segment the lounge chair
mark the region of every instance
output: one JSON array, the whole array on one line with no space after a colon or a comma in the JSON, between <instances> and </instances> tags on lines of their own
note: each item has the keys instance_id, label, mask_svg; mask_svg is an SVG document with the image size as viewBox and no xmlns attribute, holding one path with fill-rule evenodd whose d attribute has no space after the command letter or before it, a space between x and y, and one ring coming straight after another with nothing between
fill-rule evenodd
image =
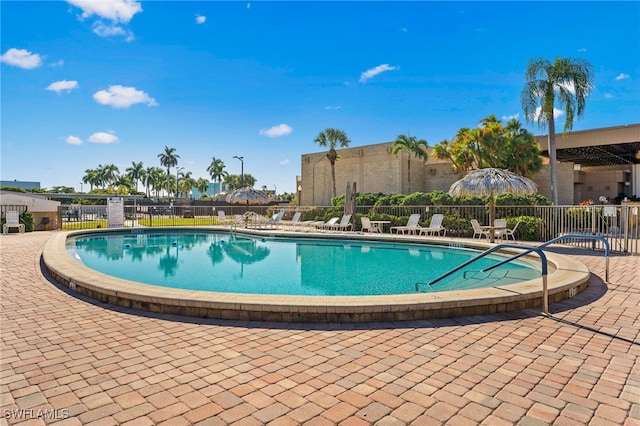
<instances>
[{"instance_id":1,"label":"lounge chair","mask_svg":"<svg viewBox=\"0 0 640 426\"><path fill-rule=\"evenodd\" d=\"M446 228L442 225L444 217L444 214L434 214L431 219L430 223L428 227L419 227L419 234L432 235L439 235L442 231L443 235L441 236L446 236Z\"/></svg>"},{"instance_id":2,"label":"lounge chair","mask_svg":"<svg viewBox=\"0 0 640 426\"><path fill-rule=\"evenodd\" d=\"M391 232L396 231L396 233L409 234L414 234L418 232L421 228L419 224L420 214L411 214L405 226L399 226L391 227Z\"/></svg>"},{"instance_id":3,"label":"lounge chair","mask_svg":"<svg viewBox=\"0 0 640 426\"><path fill-rule=\"evenodd\" d=\"M315 225L317 229L330 229L333 225L337 224L340 219L339 217L333 217L326 222L317 222Z\"/></svg>"},{"instance_id":4,"label":"lounge chair","mask_svg":"<svg viewBox=\"0 0 640 426\"><path fill-rule=\"evenodd\" d=\"M366 217L361 217L362 231L365 232L371 232L380 233L381 229L377 226L371 223L371 222L370 218Z\"/></svg>"},{"instance_id":5,"label":"lounge chair","mask_svg":"<svg viewBox=\"0 0 640 426\"><path fill-rule=\"evenodd\" d=\"M218 220L219 220L221 224L230 224L235 222L235 219L227 217L224 211L222 210L218 210L217 212Z\"/></svg>"},{"instance_id":6,"label":"lounge chair","mask_svg":"<svg viewBox=\"0 0 640 426\"><path fill-rule=\"evenodd\" d=\"M347 214L342 216L340 222L330 225L329 228L330 230L334 230L338 231L343 230L347 230L351 229L352 225L350 222L352 216L351 214Z\"/></svg>"},{"instance_id":7,"label":"lounge chair","mask_svg":"<svg viewBox=\"0 0 640 426\"><path fill-rule=\"evenodd\" d=\"M473 238L475 239L477 237L479 238L484 235L488 240L489 238L490 229L482 228L477 219L472 219L471 222L474 232Z\"/></svg>"},{"instance_id":8,"label":"lounge chair","mask_svg":"<svg viewBox=\"0 0 640 426\"><path fill-rule=\"evenodd\" d=\"M25 225L20 223L19 218L19 211L6 211L6 221L3 225L3 234L8 234L9 229L14 228L18 228L19 233L25 233Z\"/></svg>"},{"instance_id":9,"label":"lounge chair","mask_svg":"<svg viewBox=\"0 0 640 426\"><path fill-rule=\"evenodd\" d=\"M280 226L284 229L293 229L297 227L302 225L302 224L301 220L300 222L301 212L295 212L291 220L281 220L280 222Z\"/></svg>"}]
</instances>

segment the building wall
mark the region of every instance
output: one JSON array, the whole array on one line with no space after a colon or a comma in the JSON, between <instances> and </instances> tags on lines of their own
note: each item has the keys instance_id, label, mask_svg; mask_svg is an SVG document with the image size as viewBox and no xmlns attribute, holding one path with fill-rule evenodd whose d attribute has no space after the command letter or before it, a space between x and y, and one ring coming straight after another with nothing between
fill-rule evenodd
<instances>
[{"instance_id":1,"label":"building wall","mask_svg":"<svg viewBox=\"0 0 640 426\"><path fill-rule=\"evenodd\" d=\"M596 167L582 168L584 175L583 183L581 183L582 189L581 193L582 199L576 201L592 200L597 203L600 197L604 196L612 199L616 197L620 194L624 194L624 196L630 197L634 195L632 189L632 168L627 165L618 166Z\"/></svg>"},{"instance_id":2,"label":"building wall","mask_svg":"<svg viewBox=\"0 0 640 426\"><path fill-rule=\"evenodd\" d=\"M388 194L395 193L408 194L407 169L407 161L408 153L401 151L397 157L391 153L392 142L337 150L340 157L335 166L336 182L336 195L344 194L347 182L356 182L358 193L381 193ZM300 188L300 205L311 206L327 206L331 204L332 192L331 167L325 152L302 155ZM429 192L435 190L448 191L452 183L462 178L462 174L454 172L449 161L435 159L430 148L426 163L411 156L411 192ZM559 203L565 205L574 204L574 163L558 163L557 168ZM538 186L538 193L551 198L549 166L544 166L532 179Z\"/></svg>"}]
</instances>

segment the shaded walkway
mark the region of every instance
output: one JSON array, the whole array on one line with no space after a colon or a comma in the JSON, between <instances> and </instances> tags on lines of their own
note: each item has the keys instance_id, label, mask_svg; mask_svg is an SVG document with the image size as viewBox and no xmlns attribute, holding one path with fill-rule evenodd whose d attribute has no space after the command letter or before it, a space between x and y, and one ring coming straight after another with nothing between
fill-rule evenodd
<instances>
[{"instance_id":1,"label":"shaded walkway","mask_svg":"<svg viewBox=\"0 0 640 426\"><path fill-rule=\"evenodd\" d=\"M50 424L56 416L60 425L303 424L486 424L490 425L599 424L640 425L640 257L611 257L610 285L595 276L585 292L567 301L551 305L552 318L543 317L533 310L509 314L402 323L328 324L274 324L208 320L152 314L107 306L89 299L78 298L48 281L41 273L38 254L51 232L1 236L0 241L2 291L1 298L1 424ZM588 251L571 250L599 276L604 276L604 259Z\"/></svg>"}]
</instances>

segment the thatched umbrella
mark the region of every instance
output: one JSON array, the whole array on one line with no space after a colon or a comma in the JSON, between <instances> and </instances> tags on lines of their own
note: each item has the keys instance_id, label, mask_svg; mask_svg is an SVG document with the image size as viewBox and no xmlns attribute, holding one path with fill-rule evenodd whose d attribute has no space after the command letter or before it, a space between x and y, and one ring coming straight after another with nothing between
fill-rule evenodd
<instances>
[{"instance_id":1,"label":"thatched umbrella","mask_svg":"<svg viewBox=\"0 0 640 426\"><path fill-rule=\"evenodd\" d=\"M266 194L261 191L255 189L247 186L233 191L226 196L226 202L234 204L246 204L247 208L250 205L262 205L267 204L272 200Z\"/></svg>"},{"instance_id":2,"label":"thatched umbrella","mask_svg":"<svg viewBox=\"0 0 640 426\"><path fill-rule=\"evenodd\" d=\"M529 179L515 174L507 170L492 168L484 168L472 171L462 178L451 185L449 191L450 196L488 196L489 210L490 241L494 242L495 238L494 231L495 210L494 197L502 194L509 193L520 195L536 194L537 190L537 185Z\"/></svg>"}]
</instances>

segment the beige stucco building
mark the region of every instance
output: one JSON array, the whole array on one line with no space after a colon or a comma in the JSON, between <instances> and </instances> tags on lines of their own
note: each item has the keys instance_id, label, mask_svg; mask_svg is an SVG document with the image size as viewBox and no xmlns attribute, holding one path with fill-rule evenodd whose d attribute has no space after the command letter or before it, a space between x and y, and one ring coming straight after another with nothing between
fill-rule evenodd
<instances>
[{"instance_id":1,"label":"beige stucco building","mask_svg":"<svg viewBox=\"0 0 640 426\"><path fill-rule=\"evenodd\" d=\"M556 138L558 162L557 175L559 203L565 205L576 204L584 200L592 199L597 202L600 196L614 198L620 194L628 196L640 195L640 124L572 132L565 135L558 134ZM418 191L447 190L452 183L463 176L458 173L454 173L449 162L433 158L430 147L426 163L403 151L396 156L392 154L392 142L353 147L337 150L340 157L335 166L336 184L336 195L344 194L347 182L357 182L357 193L399 193L406 194ZM324 151L301 155L301 173L297 182L299 204L304 205L324 206L330 205L332 193L331 167ZM551 198L549 168L546 164L532 179L538 184L539 193ZM548 154L547 136L538 136L538 141L546 159ZM410 185L407 172L407 161L411 162Z\"/></svg>"}]
</instances>

